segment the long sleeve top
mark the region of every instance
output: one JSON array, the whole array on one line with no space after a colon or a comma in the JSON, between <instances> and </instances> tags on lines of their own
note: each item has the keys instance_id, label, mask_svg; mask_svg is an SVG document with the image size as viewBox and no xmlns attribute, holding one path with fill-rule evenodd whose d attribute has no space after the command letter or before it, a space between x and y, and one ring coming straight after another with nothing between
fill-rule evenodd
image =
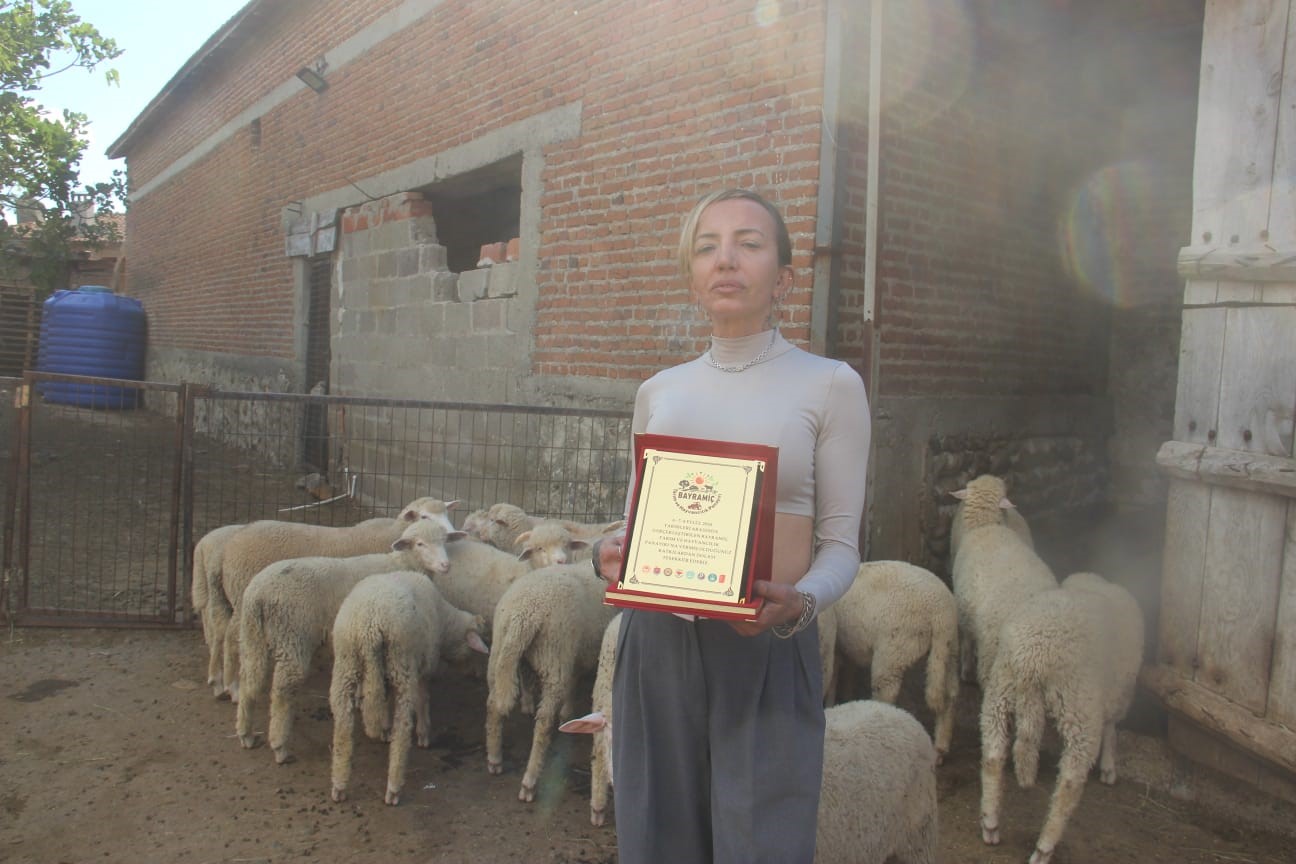
<instances>
[{"instance_id":1,"label":"long sleeve top","mask_svg":"<svg viewBox=\"0 0 1296 864\"><path fill-rule=\"evenodd\" d=\"M815 596L818 611L827 608L848 590L860 565L859 534L864 502L871 427L863 381L847 364L802 351L776 334L766 332L730 340L714 336L710 354L720 365L739 366L769 346L766 356L739 372L727 372L712 366L706 355L658 373L640 385L635 402L632 431L778 446L779 450L776 511L812 517L814 547L809 568L796 587Z\"/></svg>"}]
</instances>

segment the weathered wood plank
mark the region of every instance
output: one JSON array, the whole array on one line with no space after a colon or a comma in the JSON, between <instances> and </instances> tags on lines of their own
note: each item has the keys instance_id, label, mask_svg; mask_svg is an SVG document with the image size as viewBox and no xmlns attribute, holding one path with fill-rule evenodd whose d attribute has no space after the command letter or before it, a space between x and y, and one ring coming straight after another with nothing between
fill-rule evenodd
<instances>
[{"instance_id":1,"label":"weathered wood plank","mask_svg":"<svg viewBox=\"0 0 1296 864\"><path fill-rule=\"evenodd\" d=\"M1218 405L1227 314L1224 308L1184 309L1182 318L1177 391L1173 436L1176 441L1205 444L1214 444L1213 436L1217 428Z\"/></svg>"},{"instance_id":2,"label":"weathered wood plank","mask_svg":"<svg viewBox=\"0 0 1296 864\"><path fill-rule=\"evenodd\" d=\"M1162 471L1173 477L1256 492L1296 498L1296 459L1277 457L1171 441L1163 443L1156 457L1157 464Z\"/></svg>"},{"instance_id":3,"label":"weathered wood plank","mask_svg":"<svg viewBox=\"0 0 1296 864\"><path fill-rule=\"evenodd\" d=\"M1269 691L1269 699L1266 718L1296 729L1296 501L1288 501L1285 546L1276 624L1278 636L1275 642L1275 651Z\"/></svg>"},{"instance_id":4,"label":"weathered wood plank","mask_svg":"<svg viewBox=\"0 0 1296 864\"><path fill-rule=\"evenodd\" d=\"M1259 301L1261 294L1261 288L1258 282L1246 281L1241 282L1221 280L1218 284L1217 299L1217 304L1253 304Z\"/></svg>"},{"instance_id":5,"label":"weathered wood plank","mask_svg":"<svg viewBox=\"0 0 1296 864\"><path fill-rule=\"evenodd\" d=\"M1280 238L1296 238L1296 62L1296 15L1288 11L1284 72L1276 102L1279 115L1278 120L1274 166L1274 185L1269 220L1269 242L1281 243ZM1275 5L1292 7L1288 1Z\"/></svg>"},{"instance_id":6,"label":"weathered wood plank","mask_svg":"<svg viewBox=\"0 0 1296 864\"><path fill-rule=\"evenodd\" d=\"M1287 3L1276 3L1271 0L1208 0L1205 7L1194 173L1193 238L1196 243L1256 246L1268 238L1268 221L1275 160L1274 153L1278 112L1270 85L1281 78L1283 54L1287 33Z\"/></svg>"},{"instance_id":7,"label":"weathered wood plank","mask_svg":"<svg viewBox=\"0 0 1296 864\"><path fill-rule=\"evenodd\" d=\"M1296 248L1276 249L1268 245L1257 247L1232 246L1215 243L1182 248L1178 255L1177 266L1179 274L1185 279L1210 281L1221 280L1238 282L1279 283L1296 281ZM1271 236L1292 236L1273 234L1271 229ZM1280 193L1275 189L1275 197Z\"/></svg>"},{"instance_id":8,"label":"weathered wood plank","mask_svg":"<svg viewBox=\"0 0 1296 864\"><path fill-rule=\"evenodd\" d=\"M1267 702L1286 521L1287 499L1220 486L1212 488L1206 547L1198 643L1199 666L1194 681L1256 713L1263 715Z\"/></svg>"},{"instance_id":9,"label":"weathered wood plank","mask_svg":"<svg viewBox=\"0 0 1296 864\"><path fill-rule=\"evenodd\" d=\"M1296 307L1257 306L1228 309L1221 379L1216 447L1290 457L1293 445L1293 419L1296 415Z\"/></svg>"},{"instance_id":10,"label":"weathered wood plank","mask_svg":"<svg viewBox=\"0 0 1296 864\"><path fill-rule=\"evenodd\" d=\"M1209 729L1218 732L1239 746L1289 771L1296 771L1296 732L1286 726L1263 719L1251 711L1183 677L1177 670L1160 665L1143 668L1139 682L1155 694L1168 708Z\"/></svg>"},{"instance_id":11,"label":"weathered wood plank","mask_svg":"<svg viewBox=\"0 0 1296 864\"><path fill-rule=\"evenodd\" d=\"M1185 307L1194 306L1200 306L1215 305L1218 293L1218 282L1211 278L1206 278L1190 276L1185 276L1186 280L1183 303Z\"/></svg>"},{"instance_id":12,"label":"weathered wood plank","mask_svg":"<svg viewBox=\"0 0 1296 864\"><path fill-rule=\"evenodd\" d=\"M1199 483L1171 478L1168 490L1166 527L1163 554L1158 652L1160 662L1177 670L1190 679L1198 665L1198 634L1201 611L1201 594L1205 564L1206 528L1209 520L1211 487Z\"/></svg>"}]
</instances>

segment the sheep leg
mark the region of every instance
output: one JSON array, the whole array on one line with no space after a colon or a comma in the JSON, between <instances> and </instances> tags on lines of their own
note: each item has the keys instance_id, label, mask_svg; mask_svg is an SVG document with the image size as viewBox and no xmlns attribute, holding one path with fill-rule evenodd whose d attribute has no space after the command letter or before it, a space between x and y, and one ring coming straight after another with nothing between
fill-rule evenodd
<instances>
[{"instance_id":1,"label":"sheep leg","mask_svg":"<svg viewBox=\"0 0 1296 864\"><path fill-rule=\"evenodd\" d=\"M1076 712L1076 705L1059 704L1058 709L1058 726L1063 742L1062 754L1059 762L1058 779L1053 792L1049 810L1029 864L1048 864L1069 820L1078 806L1087 776L1097 758L1101 740L1101 731L1088 722L1084 714ZM1081 699L1080 704L1085 707L1089 705Z\"/></svg>"},{"instance_id":2,"label":"sheep leg","mask_svg":"<svg viewBox=\"0 0 1296 864\"><path fill-rule=\"evenodd\" d=\"M430 710L430 688L428 680L421 676L418 683L418 695L415 707L416 711L416 731L418 746L424 749L431 747Z\"/></svg>"},{"instance_id":3,"label":"sheep leg","mask_svg":"<svg viewBox=\"0 0 1296 864\"><path fill-rule=\"evenodd\" d=\"M1010 698L1004 685L996 680L985 694L980 721L982 744L981 779L982 788L981 811L981 828L983 842L988 845L998 845L1000 841L999 817L1003 795L1003 775L1008 751L1010 734L1009 723Z\"/></svg>"},{"instance_id":4,"label":"sheep leg","mask_svg":"<svg viewBox=\"0 0 1296 864\"><path fill-rule=\"evenodd\" d=\"M204 612L209 627L208 636L209 659L208 670L208 682L212 687L214 696L219 699L228 695L223 674L224 654L224 645L231 618L230 613L223 600L212 595Z\"/></svg>"},{"instance_id":5,"label":"sheep leg","mask_svg":"<svg viewBox=\"0 0 1296 864\"><path fill-rule=\"evenodd\" d=\"M386 805L398 806L400 793L404 783L412 737L416 707L413 703L417 699L418 687L413 681L407 680L396 686L397 692L395 702L391 740L389 746L389 761L386 792L384 798Z\"/></svg>"},{"instance_id":6,"label":"sheep leg","mask_svg":"<svg viewBox=\"0 0 1296 864\"><path fill-rule=\"evenodd\" d=\"M553 730L557 727L560 707L568 698L560 694L566 693L570 688L566 686L566 682L552 683L542 681L541 696L537 708L533 730L533 740L530 754L519 792L519 800L529 803L534 801L536 788L552 736Z\"/></svg>"},{"instance_id":7,"label":"sheep leg","mask_svg":"<svg viewBox=\"0 0 1296 864\"><path fill-rule=\"evenodd\" d=\"M1070 818L1078 806L1084 787L1089 761L1079 765L1064 752L1059 774L1046 820L1030 860L1030 864L1048 864Z\"/></svg>"},{"instance_id":8,"label":"sheep leg","mask_svg":"<svg viewBox=\"0 0 1296 864\"><path fill-rule=\"evenodd\" d=\"M244 670L244 680L249 683L236 707L236 733L242 747L249 750L260 745L262 737L253 730L253 717L258 707L259 697L265 692L266 658L258 656L259 652L249 652L243 656Z\"/></svg>"},{"instance_id":9,"label":"sheep leg","mask_svg":"<svg viewBox=\"0 0 1296 864\"><path fill-rule=\"evenodd\" d=\"M332 754L331 780L332 784L331 797L334 802L344 802L352 768L353 736L355 721L355 699L356 682L345 675L335 674L331 684L329 701L334 720Z\"/></svg>"},{"instance_id":10,"label":"sheep leg","mask_svg":"<svg viewBox=\"0 0 1296 864\"><path fill-rule=\"evenodd\" d=\"M1110 721L1104 724L1099 761L1100 769L1099 781L1106 785L1113 785L1117 780L1116 757L1116 744L1117 740L1116 725L1114 721Z\"/></svg>"},{"instance_id":11,"label":"sheep leg","mask_svg":"<svg viewBox=\"0 0 1296 864\"><path fill-rule=\"evenodd\" d=\"M276 664L271 688L270 715L268 738L277 763L282 765L292 761L294 757L289 750L289 745L294 717L294 695L304 679L306 670L297 657L281 657Z\"/></svg>"},{"instance_id":12,"label":"sheep leg","mask_svg":"<svg viewBox=\"0 0 1296 864\"><path fill-rule=\"evenodd\" d=\"M503 773L502 760L502 730L505 718L510 710L506 708L502 708L493 701L488 699L486 723L486 738L487 766L489 774L498 775Z\"/></svg>"},{"instance_id":13,"label":"sheep leg","mask_svg":"<svg viewBox=\"0 0 1296 864\"><path fill-rule=\"evenodd\" d=\"M238 609L232 612L230 623L226 627L223 649L223 670L225 689L232 701L237 703L239 696L238 666L239 660L239 628L237 624Z\"/></svg>"},{"instance_id":14,"label":"sheep leg","mask_svg":"<svg viewBox=\"0 0 1296 864\"><path fill-rule=\"evenodd\" d=\"M610 746L607 730L594 732L594 739L592 745L590 813L592 826L599 827L605 824L610 785Z\"/></svg>"}]
</instances>

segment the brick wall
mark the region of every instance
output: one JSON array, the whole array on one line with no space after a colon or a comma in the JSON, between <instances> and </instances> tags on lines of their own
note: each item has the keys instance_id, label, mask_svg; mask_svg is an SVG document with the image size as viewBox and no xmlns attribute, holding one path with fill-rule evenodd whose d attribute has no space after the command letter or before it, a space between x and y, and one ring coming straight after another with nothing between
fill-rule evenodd
<instances>
[{"instance_id":1,"label":"brick wall","mask_svg":"<svg viewBox=\"0 0 1296 864\"><path fill-rule=\"evenodd\" d=\"M579 102L580 138L546 150L540 195L543 218L538 245L532 371L538 376L589 376L634 381L697 350L702 327L687 320L687 293L674 274L673 249L683 210L705 191L730 183L769 189L788 215L801 279L785 310L786 331L791 338L808 339L809 281L819 147L823 14L817 2L783 2L778 20L765 26L749 2L616 4L517 2L506 4L443 2L371 51L325 74L330 86L322 95L305 90L259 118L259 143L246 128L178 175L150 189L130 212L131 289L150 309L151 347L219 351L290 361L294 352L291 261L283 255L282 208L288 203L435 155L542 111ZM321 24L340 20L339 39L364 23L347 12L358 3L332 2L265 14L247 45L214 62L188 103L130 145L129 163L135 184L142 185L195 139L208 109L226 118L324 51L312 35ZM304 46L286 48L300 28Z\"/></svg>"}]
</instances>

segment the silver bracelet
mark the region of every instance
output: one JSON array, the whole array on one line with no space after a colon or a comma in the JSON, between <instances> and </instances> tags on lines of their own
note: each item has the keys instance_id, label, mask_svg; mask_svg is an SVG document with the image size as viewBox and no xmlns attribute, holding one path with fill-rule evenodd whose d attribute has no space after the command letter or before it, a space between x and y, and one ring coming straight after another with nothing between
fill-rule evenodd
<instances>
[{"instance_id":1,"label":"silver bracelet","mask_svg":"<svg viewBox=\"0 0 1296 864\"><path fill-rule=\"evenodd\" d=\"M817 602L814 595L805 591L798 591L803 601L803 608L797 620L791 624L774 625L771 629L775 636L782 639L787 639L806 628L814 618Z\"/></svg>"}]
</instances>

